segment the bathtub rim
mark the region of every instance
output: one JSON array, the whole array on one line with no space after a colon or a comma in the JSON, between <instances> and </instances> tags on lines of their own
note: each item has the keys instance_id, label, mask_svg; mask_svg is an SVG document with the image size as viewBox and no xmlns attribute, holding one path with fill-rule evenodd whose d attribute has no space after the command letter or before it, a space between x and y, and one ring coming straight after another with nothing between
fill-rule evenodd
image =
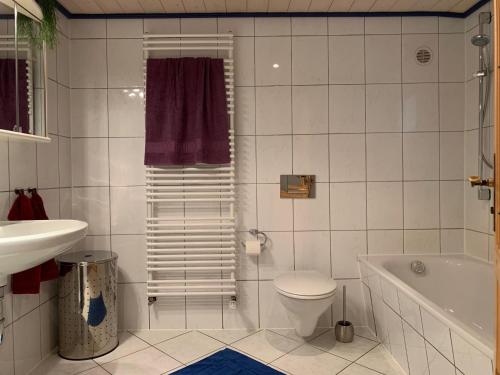
<instances>
[{"instance_id":1,"label":"bathtub rim","mask_svg":"<svg viewBox=\"0 0 500 375\"><path fill-rule=\"evenodd\" d=\"M495 357L494 352L495 345L494 341L479 337L475 332L470 330L468 326L452 315L448 313L441 307L404 282L385 268L380 263L376 264L371 263L370 259L395 257L404 258L423 256L437 257L444 258L449 256L466 258L493 266L490 263L478 258L461 253L433 254L418 253L420 254L387 254L365 255L358 255L358 262L362 263L378 273L411 298L419 305L426 309L434 317L447 326L452 331L493 361ZM363 279L363 275L361 275L361 282Z\"/></svg>"}]
</instances>

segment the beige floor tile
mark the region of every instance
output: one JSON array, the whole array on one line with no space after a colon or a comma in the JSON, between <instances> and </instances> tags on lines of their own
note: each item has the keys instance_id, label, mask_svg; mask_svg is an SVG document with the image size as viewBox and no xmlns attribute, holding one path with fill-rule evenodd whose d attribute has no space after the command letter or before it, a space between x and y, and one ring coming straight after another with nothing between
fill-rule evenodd
<instances>
[{"instance_id":1,"label":"beige floor tile","mask_svg":"<svg viewBox=\"0 0 500 375\"><path fill-rule=\"evenodd\" d=\"M352 364L344 370L343 371L338 374L340 375L380 375L380 373L367 368L356 364Z\"/></svg>"},{"instance_id":2,"label":"beige floor tile","mask_svg":"<svg viewBox=\"0 0 500 375\"><path fill-rule=\"evenodd\" d=\"M56 353L47 358L39 365L32 371L31 375L71 375L75 374L94 368L98 366L95 362L91 360L81 361L72 361L66 360L60 357Z\"/></svg>"},{"instance_id":3,"label":"beige floor tile","mask_svg":"<svg viewBox=\"0 0 500 375\"><path fill-rule=\"evenodd\" d=\"M221 330L201 330L199 331L211 337L224 343L229 345L250 335L256 332L256 330L244 329L241 330L237 329L225 329Z\"/></svg>"},{"instance_id":4,"label":"beige floor tile","mask_svg":"<svg viewBox=\"0 0 500 375\"><path fill-rule=\"evenodd\" d=\"M105 370L114 375L134 375L138 374L145 375L159 375L176 368L182 365L182 364L164 353L153 347L148 348L105 364L102 366Z\"/></svg>"},{"instance_id":5,"label":"beige floor tile","mask_svg":"<svg viewBox=\"0 0 500 375\"><path fill-rule=\"evenodd\" d=\"M150 347L147 343L133 335L128 332L120 332L119 335L119 346L112 352L104 356L95 359L96 363L103 364L131 354L138 351Z\"/></svg>"},{"instance_id":6,"label":"beige floor tile","mask_svg":"<svg viewBox=\"0 0 500 375\"><path fill-rule=\"evenodd\" d=\"M368 368L372 369L387 375L404 375L404 374L397 363L381 344L366 354L355 362Z\"/></svg>"},{"instance_id":7,"label":"beige floor tile","mask_svg":"<svg viewBox=\"0 0 500 375\"><path fill-rule=\"evenodd\" d=\"M181 335L190 332L189 330L135 330L129 332L152 345L158 344L162 342Z\"/></svg>"},{"instance_id":8,"label":"beige floor tile","mask_svg":"<svg viewBox=\"0 0 500 375\"><path fill-rule=\"evenodd\" d=\"M354 336L353 342L349 343L343 343L336 341L334 329L332 329L321 335L310 342L311 345L351 361L355 361L361 357L376 346L379 344L377 343L359 336Z\"/></svg>"}]
</instances>

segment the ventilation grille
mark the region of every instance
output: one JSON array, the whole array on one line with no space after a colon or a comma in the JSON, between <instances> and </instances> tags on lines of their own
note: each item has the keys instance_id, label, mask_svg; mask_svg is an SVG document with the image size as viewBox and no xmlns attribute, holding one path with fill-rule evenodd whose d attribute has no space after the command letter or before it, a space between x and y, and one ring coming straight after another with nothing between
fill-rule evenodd
<instances>
[{"instance_id":1,"label":"ventilation grille","mask_svg":"<svg viewBox=\"0 0 500 375\"><path fill-rule=\"evenodd\" d=\"M416 51L415 55L416 59L419 64L425 65L430 63L432 59L432 52L430 48L426 47L421 47L416 50Z\"/></svg>"}]
</instances>

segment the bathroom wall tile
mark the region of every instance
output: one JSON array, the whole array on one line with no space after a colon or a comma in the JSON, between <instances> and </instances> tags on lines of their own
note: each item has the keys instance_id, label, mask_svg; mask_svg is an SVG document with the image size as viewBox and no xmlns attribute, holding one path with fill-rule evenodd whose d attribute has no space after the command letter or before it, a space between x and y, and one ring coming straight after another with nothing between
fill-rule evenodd
<instances>
[{"instance_id":1,"label":"bathroom wall tile","mask_svg":"<svg viewBox=\"0 0 500 375\"><path fill-rule=\"evenodd\" d=\"M236 274L237 280L258 280L258 256L248 256L241 242L248 240L253 240L254 238L250 233L246 232L236 232L237 244L241 244L237 247L238 257L238 261L236 267Z\"/></svg>"},{"instance_id":2,"label":"bathroom wall tile","mask_svg":"<svg viewBox=\"0 0 500 375\"><path fill-rule=\"evenodd\" d=\"M462 19L457 18L439 17L439 33L463 33L464 31L464 20Z\"/></svg>"},{"instance_id":3,"label":"bathroom wall tile","mask_svg":"<svg viewBox=\"0 0 500 375\"><path fill-rule=\"evenodd\" d=\"M437 131L439 127L438 90L438 85L431 83L424 83L420 84L403 84L403 129L405 132L426 131Z\"/></svg>"},{"instance_id":4,"label":"bathroom wall tile","mask_svg":"<svg viewBox=\"0 0 500 375\"><path fill-rule=\"evenodd\" d=\"M439 136L440 140L440 179L462 179L464 175L464 136L462 132L441 132Z\"/></svg>"},{"instance_id":5,"label":"bathroom wall tile","mask_svg":"<svg viewBox=\"0 0 500 375\"><path fill-rule=\"evenodd\" d=\"M461 82L464 80L465 68L465 61L464 57L465 53L464 46L465 46L463 34L441 34L439 37L439 80L442 82Z\"/></svg>"},{"instance_id":6,"label":"bathroom wall tile","mask_svg":"<svg viewBox=\"0 0 500 375\"><path fill-rule=\"evenodd\" d=\"M439 228L439 182L429 181L419 181L415 182L404 182L404 219L405 229L424 229Z\"/></svg>"},{"instance_id":7,"label":"bathroom wall tile","mask_svg":"<svg viewBox=\"0 0 500 375\"><path fill-rule=\"evenodd\" d=\"M113 235L111 238L111 247L113 251L118 254L120 261L120 265L118 275L118 282L125 283L129 283L146 282L147 278L146 265L146 248L145 237L142 235Z\"/></svg>"},{"instance_id":8,"label":"bathroom wall tile","mask_svg":"<svg viewBox=\"0 0 500 375\"><path fill-rule=\"evenodd\" d=\"M424 337L443 355L450 361L453 361L452 345L450 339L450 331L448 327L442 323L429 312L425 309L421 309ZM429 357L429 364L431 364L431 360ZM431 367L431 374L433 374L432 369L432 364Z\"/></svg>"},{"instance_id":9,"label":"bathroom wall tile","mask_svg":"<svg viewBox=\"0 0 500 375\"><path fill-rule=\"evenodd\" d=\"M255 36L272 36L291 35L291 23L290 18L286 17L282 18L270 17L272 18L264 18L257 17L255 20Z\"/></svg>"},{"instance_id":10,"label":"bathroom wall tile","mask_svg":"<svg viewBox=\"0 0 500 375\"><path fill-rule=\"evenodd\" d=\"M202 19L190 18L181 18L181 33L186 34L213 34L217 33L217 18L206 18Z\"/></svg>"},{"instance_id":11,"label":"bathroom wall tile","mask_svg":"<svg viewBox=\"0 0 500 375\"><path fill-rule=\"evenodd\" d=\"M143 19L106 19L107 33L107 38L142 38L143 34Z\"/></svg>"},{"instance_id":12,"label":"bathroom wall tile","mask_svg":"<svg viewBox=\"0 0 500 375\"><path fill-rule=\"evenodd\" d=\"M337 279L353 279L359 277L359 273L357 261L358 255L367 255L367 240L365 231L333 231L331 235L331 253L333 277Z\"/></svg>"},{"instance_id":13,"label":"bathroom wall tile","mask_svg":"<svg viewBox=\"0 0 500 375\"><path fill-rule=\"evenodd\" d=\"M396 286L382 276L380 279L382 294L384 300L390 307L392 309L398 314L400 314L400 310L398 297L397 290Z\"/></svg>"},{"instance_id":14,"label":"bathroom wall tile","mask_svg":"<svg viewBox=\"0 0 500 375\"><path fill-rule=\"evenodd\" d=\"M438 17L402 17L402 34L413 34L434 33L438 33Z\"/></svg>"},{"instance_id":15,"label":"bathroom wall tile","mask_svg":"<svg viewBox=\"0 0 500 375\"><path fill-rule=\"evenodd\" d=\"M254 38L248 37L235 37L234 52L234 58L235 86L251 86L255 85L255 64L254 66L255 47Z\"/></svg>"},{"instance_id":16,"label":"bathroom wall tile","mask_svg":"<svg viewBox=\"0 0 500 375\"><path fill-rule=\"evenodd\" d=\"M164 299L160 299L157 303L153 304L150 310L149 317L150 315L150 329L181 329L186 327L185 298L183 297L169 297Z\"/></svg>"},{"instance_id":17,"label":"bathroom wall tile","mask_svg":"<svg viewBox=\"0 0 500 375\"><path fill-rule=\"evenodd\" d=\"M59 182L61 187L72 187L72 169L71 162L72 164L71 155L71 140L67 138L63 137L59 137L58 143L59 147Z\"/></svg>"},{"instance_id":18,"label":"bathroom wall tile","mask_svg":"<svg viewBox=\"0 0 500 375\"><path fill-rule=\"evenodd\" d=\"M259 264L258 262L259 276L259 280L272 280L279 275L294 269L294 253L293 232L273 232L268 234L269 238L269 244L263 252L259 256Z\"/></svg>"},{"instance_id":19,"label":"bathroom wall tile","mask_svg":"<svg viewBox=\"0 0 500 375\"><path fill-rule=\"evenodd\" d=\"M241 281L237 283L238 291L238 309L229 309L229 297L224 297L224 300L222 304L223 310L223 325L224 329L239 329L243 328L250 329L257 329L259 326L259 305L258 300L259 296L258 285L258 281Z\"/></svg>"},{"instance_id":20,"label":"bathroom wall tile","mask_svg":"<svg viewBox=\"0 0 500 375\"><path fill-rule=\"evenodd\" d=\"M140 186L138 187L113 187L110 189L111 211L111 234L143 234L145 229L144 226L146 215L146 205L145 188Z\"/></svg>"},{"instance_id":21,"label":"bathroom wall tile","mask_svg":"<svg viewBox=\"0 0 500 375\"><path fill-rule=\"evenodd\" d=\"M329 183L317 183L315 187L316 189L316 196L312 199L305 199L295 200L293 206L294 231L311 230L327 230L330 228L329 217Z\"/></svg>"},{"instance_id":22,"label":"bathroom wall tile","mask_svg":"<svg viewBox=\"0 0 500 375\"><path fill-rule=\"evenodd\" d=\"M58 87L57 83L50 79L47 82L46 102L47 110L47 115L46 122L47 130L49 134L58 134Z\"/></svg>"},{"instance_id":23,"label":"bathroom wall tile","mask_svg":"<svg viewBox=\"0 0 500 375\"><path fill-rule=\"evenodd\" d=\"M321 84L328 84L328 61L327 36L301 36L299 37L292 37L292 81L294 85Z\"/></svg>"},{"instance_id":24,"label":"bathroom wall tile","mask_svg":"<svg viewBox=\"0 0 500 375\"><path fill-rule=\"evenodd\" d=\"M423 335L422 323L421 318L420 308L418 304L412 299L399 289L398 288L398 293L400 310L402 318L415 330L421 335Z\"/></svg>"},{"instance_id":25,"label":"bathroom wall tile","mask_svg":"<svg viewBox=\"0 0 500 375\"><path fill-rule=\"evenodd\" d=\"M247 231L252 228L257 228L257 189L255 184L237 184L236 187L236 195L237 199L236 203L237 219L237 231Z\"/></svg>"},{"instance_id":26,"label":"bathroom wall tile","mask_svg":"<svg viewBox=\"0 0 500 375\"><path fill-rule=\"evenodd\" d=\"M287 328L292 326L285 308L282 303L278 294L276 291L272 281L259 281L259 302L260 306L259 311L259 318L261 327Z\"/></svg>"},{"instance_id":27,"label":"bathroom wall tile","mask_svg":"<svg viewBox=\"0 0 500 375\"><path fill-rule=\"evenodd\" d=\"M337 291L342 291L343 286L346 285L347 295L347 309L346 314L354 326L367 326L364 304L364 300L360 279L337 279ZM341 304L342 293L336 293L334 301L332 305L333 317L333 324L342 319L342 302ZM336 268L334 264L332 268Z\"/></svg>"},{"instance_id":28,"label":"bathroom wall tile","mask_svg":"<svg viewBox=\"0 0 500 375\"><path fill-rule=\"evenodd\" d=\"M478 80L471 80L465 83L465 130L477 129L479 126L478 112L479 98L479 89Z\"/></svg>"},{"instance_id":29,"label":"bathroom wall tile","mask_svg":"<svg viewBox=\"0 0 500 375\"><path fill-rule=\"evenodd\" d=\"M4 340L0 348L0 366L5 373L5 375L14 375L14 343L12 326L7 326L4 331Z\"/></svg>"},{"instance_id":30,"label":"bathroom wall tile","mask_svg":"<svg viewBox=\"0 0 500 375\"><path fill-rule=\"evenodd\" d=\"M42 358L44 358L51 354L57 346L58 342L58 301L55 297L49 301L45 303L40 306L41 342L41 352Z\"/></svg>"},{"instance_id":31,"label":"bathroom wall tile","mask_svg":"<svg viewBox=\"0 0 500 375\"><path fill-rule=\"evenodd\" d=\"M61 85L58 85L57 93L58 102L57 106L58 110L57 114L58 118L57 122L58 126L58 134L63 136L70 137L71 135L71 128L70 105L70 89Z\"/></svg>"},{"instance_id":32,"label":"bathroom wall tile","mask_svg":"<svg viewBox=\"0 0 500 375\"><path fill-rule=\"evenodd\" d=\"M368 236L368 254L372 255L375 254L403 254L403 230L370 230L367 232Z\"/></svg>"},{"instance_id":33,"label":"bathroom wall tile","mask_svg":"<svg viewBox=\"0 0 500 375\"><path fill-rule=\"evenodd\" d=\"M404 336L408 358L409 369L410 373L419 374L429 374L425 344L424 339L411 327L407 323L403 321Z\"/></svg>"},{"instance_id":34,"label":"bathroom wall tile","mask_svg":"<svg viewBox=\"0 0 500 375\"><path fill-rule=\"evenodd\" d=\"M452 363L448 361L445 357L438 352L433 346L426 342L425 345L428 359L430 374L433 375L455 375L455 369Z\"/></svg>"},{"instance_id":35,"label":"bathroom wall tile","mask_svg":"<svg viewBox=\"0 0 500 375\"><path fill-rule=\"evenodd\" d=\"M366 134L367 160L367 177L368 181L397 181L402 179L402 137L401 133L397 134L384 133L376 134Z\"/></svg>"},{"instance_id":36,"label":"bathroom wall tile","mask_svg":"<svg viewBox=\"0 0 500 375\"><path fill-rule=\"evenodd\" d=\"M41 196L44 202L44 206L47 216L51 219L60 219L60 198L59 189L54 188L52 189L47 189L45 190L39 189L40 196Z\"/></svg>"},{"instance_id":37,"label":"bathroom wall tile","mask_svg":"<svg viewBox=\"0 0 500 375\"><path fill-rule=\"evenodd\" d=\"M217 19L218 25L218 33L231 33L236 36L240 37L245 36L254 36L255 22L254 18L249 17L243 18L239 18L223 17Z\"/></svg>"},{"instance_id":38,"label":"bathroom wall tile","mask_svg":"<svg viewBox=\"0 0 500 375\"><path fill-rule=\"evenodd\" d=\"M257 155L257 182L262 183L278 183L281 174L291 174L292 170L292 136L258 136L256 145ZM269 162L273 159L273 163Z\"/></svg>"},{"instance_id":39,"label":"bathroom wall tile","mask_svg":"<svg viewBox=\"0 0 500 375\"><path fill-rule=\"evenodd\" d=\"M403 188L401 182L369 182L367 185L367 221L368 229L402 229L403 225Z\"/></svg>"},{"instance_id":40,"label":"bathroom wall tile","mask_svg":"<svg viewBox=\"0 0 500 375\"><path fill-rule=\"evenodd\" d=\"M434 180L439 179L440 167L439 161L440 151L439 144L441 135L437 132L426 132L424 133L407 133L403 135L403 176L404 180Z\"/></svg>"},{"instance_id":41,"label":"bathroom wall tile","mask_svg":"<svg viewBox=\"0 0 500 375\"><path fill-rule=\"evenodd\" d=\"M108 145L107 139L103 138L73 138L71 144L72 172L72 180L73 186L104 186L109 185Z\"/></svg>"},{"instance_id":42,"label":"bathroom wall tile","mask_svg":"<svg viewBox=\"0 0 500 375\"><path fill-rule=\"evenodd\" d=\"M265 38L255 38L255 61L256 83L258 86L269 85L286 85L291 83L291 37L267 37Z\"/></svg>"},{"instance_id":43,"label":"bathroom wall tile","mask_svg":"<svg viewBox=\"0 0 500 375\"><path fill-rule=\"evenodd\" d=\"M331 222L331 230L361 230L366 229L366 184L363 182L354 182L352 183L336 183L330 184L331 188L330 193L331 206L330 210Z\"/></svg>"},{"instance_id":44,"label":"bathroom wall tile","mask_svg":"<svg viewBox=\"0 0 500 375\"><path fill-rule=\"evenodd\" d=\"M441 228L459 228L463 226L464 220L464 183L461 181L440 181L440 198Z\"/></svg>"},{"instance_id":45,"label":"bathroom wall tile","mask_svg":"<svg viewBox=\"0 0 500 375\"><path fill-rule=\"evenodd\" d=\"M365 38L362 36L353 36L337 36L329 37L329 82L332 84L361 84L365 82Z\"/></svg>"},{"instance_id":46,"label":"bathroom wall tile","mask_svg":"<svg viewBox=\"0 0 500 375\"><path fill-rule=\"evenodd\" d=\"M53 47L55 48L47 48L46 50L47 68L46 66L47 73L47 77L51 80L56 81L57 79L57 46Z\"/></svg>"},{"instance_id":47,"label":"bathroom wall tile","mask_svg":"<svg viewBox=\"0 0 500 375\"><path fill-rule=\"evenodd\" d=\"M291 19L292 35L327 35L327 17L292 17Z\"/></svg>"},{"instance_id":48,"label":"bathroom wall tile","mask_svg":"<svg viewBox=\"0 0 500 375\"><path fill-rule=\"evenodd\" d=\"M335 182L345 182L362 181L366 179L366 156L365 148L366 142L364 134L335 134L330 136L330 181Z\"/></svg>"},{"instance_id":49,"label":"bathroom wall tile","mask_svg":"<svg viewBox=\"0 0 500 375\"><path fill-rule=\"evenodd\" d=\"M401 82L401 35L368 35L365 37L366 63L366 83L397 83Z\"/></svg>"},{"instance_id":50,"label":"bathroom wall tile","mask_svg":"<svg viewBox=\"0 0 500 375\"><path fill-rule=\"evenodd\" d=\"M5 193L0 193L0 218L3 222L7 220L8 213L11 206L10 203L10 193L8 192L3 192Z\"/></svg>"},{"instance_id":51,"label":"bathroom wall tile","mask_svg":"<svg viewBox=\"0 0 500 375\"><path fill-rule=\"evenodd\" d=\"M256 129L256 89L253 87L235 87L235 105L237 109L235 116L235 129L236 135L255 135Z\"/></svg>"},{"instance_id":52,"label":"bathroom wall tile","mask_svg":"<svg viewBox=\"0 0 500 375\"><path fill-rule=\"evenodd\" d=\"M330 133L363 133L365 130L365 115L364 111L365 105L365 88L361 85L334 85L329 87L330 129Z\"/></svg>"},{"instance_id":53,"label":"bathroom wall tile","mask_svg":"<svg viewBox=\"0 0 500 375\"><path fill-rule=\"evenodd\" d=\"M70 80L70 73L69 64L70 62L73 68L72 61L70 58L70 43L71 45L71 50L73 47L72 42L65 36L59 33L58 35L57 44L57 81L65 86L69 86Z\"/></svg>"},{"instance_id":54,"label":"bathroom wall tile","mask_svg":"<svg viewBox=\"0 0 500 375\"><path fill-rule=\"evenodd\" d=\"M38 294L12 294L12 315L13 321L16 321L20 318L24 316L38 307L40 303L40 299Z\"/></svg>"},{"instance_id":55,"label":"bathroom wall tile","mask_svg":"<svg viewBox=\"0 0 500 375\"><path fill-rule=\"evenodd\" d=\"M401 17L366 17L365 20L365 34L400 34L402 21Z\"/></svg>"},{"instance_id":56,"label":"bathroom wall tile","mask_svg":"<svg viewBox=\"0 0 500 375\"><path fill-rule=\"evenodd\" d=\"M477 160L478 150L478 133L477 129L472 131L468 131L464 132L464 164L465 176L475 175L477 172L477 168L478 164Z\"/></svg>"},{"instance_id":57,"label":"bathroom wall tile","mask_svg":"<svg viewBox=\"0 0 500 375\"><path fill-rule=\"evenodd\" d=\"M293 230L293 211L292 200L288 199L280 199L279 194L279 184L257 184L257 196L258 218L259 229L265 231L286 231Z\"/></svg>"},{"instance_id":58,"label":"bathroom wall tile","mask_svg":"<svg viewBox=\"0 0 500 375\"><path fill-rule=\"evenodd\" d=\"M475 230L480 232L487 233L489 228L489 216L487 213L490 206L489 201L479 200L477 198L477 188L472 188L470 184L466 184L464 188L465 204L465 210L464 214L465 220L465 228Z\"/></svg>"},{"instance_id":59,"label":"bathroom wall tile","mask_svg":"<svg viewBox=\"0 0 500 375\"><path fill-rule=\"evenodd\" d=\"M414 34L410 35L402 35L402 52L403 82L437 82L440 77L438 70L439 69L438 62L441 62L438 45L438 34ZM431 54L431 60L425 64L418 62L416 58L416 52L423 48L430 50Z\"/></svg>"},{"instance_id":60,"label":"bathroom wall tile","mask_svg":"<svg viewBox=\"0 0 500 375\"><path fill-rule=\"evenodd\" d=\"M143 138L109 138L110 184L112 186L141 185L145 185L144 149L145 142Z\"/></svg>"},{"instance_id":61,"label":"bathroom wall tile","mask_svg":"<svg viewBox=\"0 0 500 375\"><path fill-rule=\"evenodd\" d=\"M9 141L9 154L10 190L14 190L16 188L24 188L36 186L37 179L36 162L36 145L33 143L18 142L14 141Z\"/></svg>"},{"instance_id":62,"label":"bathroom wall tile","mask_svg":"<svg viewBox=\"0 0 500 375\"><path fill-rule=\"evenodd\" d=\"M465 248L464 241L464 229L442 229L441 232L441 253L463 253Z\"/></svg>"},{"instance_id":63,"label":"bathroom wall tile","mask_svg":"<svg viewBox=\"0 0 500 375\"><path fill-rule=\"evenodd\" d=\"M88 39L72 40L70 57L71 73L71 88L107 88L107 74L106 51L106 41L101 39L96 40Z\"/></svg>"},{"instance_id":64,"label":"bathroom wall tile","mask_svg":"<svg viewBox=\"0 0 500 375\"><path fill-rule=\"evenodd\" d=\"M71 36L72 40L75 39L106 38L106 20L102 19L75 19L71 21Z\"/></svg>"},{"instance_id":65,"label":"bathroom wall tile","mask_svg":"<svg viewBox=\"0 0 500 375\"><path fill-rule=\"evenodd\" d=\"M464 115L465 87L463 83L440 83L439 88L439 100L440 122L440 131L464 131Z\"/></svg>"},{"instance_id":66,"label":"bathroom wall tile","mask_svg":"<svg viewBox=\"0 0 500 375\"><path fill-rule=\"evenodd\" d=\"M312 231L310 232L295 232L294 237L295 269L300 270L316 270L326 276L331 276L330 255L330 231Z\"/></svg>"},{"instance_id":67,"label":"bathroom wall tile","mask_svg":"<svg viewBox=\"0 0 500 375\"><path fill-rule=\"evenodd\" d=\"M186 325L188 329L197 329L201 328L212 329L222 329L222 305L220 296L188 296L186 299Z\"/></svg>"},{"instance_id":68,"label":"bathroom wall tile","mask_svg":"<svg viewBox=\"0 0 500 375\"><path fill-rule=\"evenodd\" d=\"M490 359L458 335L452 332L453 351L455 360L455 365L465 374L471 374L492 375L491 359Z\"/></svg>"},{"instance_id":69,"label":"bathroom wall tile","mask_svg":"<svg viewBox=\"0 0 500 375\"><path fill-rule=\"evenodd\" d=\"M324 85L320 86L292 86L292 111L293 133L298 134L309 134L328 133L328 86ZM282 113L282 117L286 115Z\"/></svg>"},{"instance_id":70,"label":"bathroom wall tile","mask_svg":"<svg viewBox=\"0 0 500 375\"><path fill-rule=\"evenodd\" d=\"M400 132L402 128L402 106L401 95L402 89L400 84L379 84L375 85L366 85L366 132Z\"/></svg>"},{"instance_id":71,"label":"bathroom wall tile","mask_svg":"<svg viewBox=\"0 0 500 375\"><path fill-rule=\"evenodd\" d=\"M62 219L71 219L72 217L72 189L70 188L61 188L60 190L59 188L59 193L60 205L59 203L60 217Z\"/></svg>"},{"instance_id":72,"label":"bathroom wall tile","mask_svg":"<svg viewBox=\"0 0 500 375\"><path fill-rule=\"evenodd\" d=\"M88 235L110 234L110 226L109 222L110 214L109 189L106 187L84 187L82 188L74 187L72 192L73 196L73 219L82 220L89 223Z\"/></svg>"},{"instance_id":73,"label":"bathroom wall tile","mask_svg":"<svg viewBox=\"0 0 500 375\"><path fill-rule=\"evenodd\" d=\"M389 307L385 306L385 311L387 323L391 354L401 367L405 373L409 373L407 352L406 350L404 333L403 331L401 318L395 313Z\"/></svg>"},{"instance_id":74,"label":"bathroom wall tile","mask_svg":"<svg viewBox=\"0 0 500 375\"><path fill-rule=\"evenodd\" d=\"M108 120L107 91L104 89L73 89L70 91L71 103L71 135L74 137L108 137Z\"/></svg>"},{"instance_id":75,"label":"bathroom wall tile","mask_svg":"<svg viewBox=\"0 0 500 375\"><path fill-rule=\"evenodd\" d=\"M489 239L487 234L478 232L472 230L466 229L465 232L465 253L471 256L479 258L485 260L489 260L489 251L488 247L489 243Z\"/></svg>"},{"instance_id":76,"label":"bathroom wall tile","mask_svg":"<svg viewBox=\"0 0 500 375\"><path fill-rule=\"evenodd\" d=\"M142 46L142 39L119 39L115 40L107 40L107 56L109 69L108 78L108 84L110 88L136 87L140 87L144 86Z\"/></svg>"},{"instance_id":77,"label":"bathroom wall tile","mask_svg":"<svg viewBox=\"0 0 500 375\"><path fill-rule=\"evenodd\" d=\"M316 176L315 179L316 182L329 182L329 167L328 162L329 144L328 134L322 135L293 135L293 174L311 174Z\"/></svg>"},{"instance_id":78,"label":"bathroom wall tile","mask_svg":"<svg viewBox=\"0 0 500 375\"><path fill-rule=\"evenodd\" d=\"M152 34L180 34L180 19L175 18L173 19L144 19L144 32Z\"/></svg>"},{"instance_id":79,"label":"bathroom wall tile","mask_svg":"<svg viewBox=\"0 0 500 375\"><path fill-rule=\"evenodd\" d=\"M5 177L0 180L0 191L9 191L9 144L8 140L0 140L0 175Z\"/></svg>"},{"instance_id":80,"label":"bathroom wall tile","mask_svg":"<svg viewBox=\"0 0 500 375\"><path fill-rule=\"evenodd\" d=\"M143 137L145 134L145 120L144 99L141 97L142 89L137 93L134 91L138 89L108 89L108 97L109 137Z\"/></svg>"},{"instance_id":81,"label":"bathroom wall tile","mask_svg":"<svg viewBox=\"0 0 500 375\"><path fill-rule=\"evenodd\" d=\"M39 143L36 148L37 154L36 163L37 161L37 179L39 188L55 188L59 187L59 168L58 163L59 155L58 136L52 135L50 143ZM3 174L4 177L6 174ZM0 190L2 190L1 186Z\"/></svg>"},{"instance_id":82,"label":"bathroom wall tile","mask_svg":"<svg viewBox=\"0 0 500 375\"><path fill-rule=\"evenodd\" d=\"M17 321L13 324L14 345L15 365L15 373L22 375L28 374L41 360L40 322L40 313L39 309L35 309L30 313L26 315L21 319Z\"/></svg>"},{"instance_id":83,"label":"bathroom wall tile","mask_svg":"<svg viewBox=\"0 0 500 375\"><path fill-rule=\"evenodd\" d=\"M256 134L261 135L290 134L292 126L291 111L291 86L274 86L272 87L258 87L256 90Z\"/></svg>"},{"instance_id":84,"label":"bathroom wall tile","mask_svg":"<svg viewBox=\"0 0 500 375\"><path fill-rule=\"evenodd\" d=\"M237 183L256 183L256 137L252 136L236 136L235 140L236 142L236 163L238 166L236 170Z\"/></svg>"},{"instance_id":85,"label":"bathroom wall tile","mask_svg":"<svg viewBox=\"0 0 500 375\"><path fill-rule=\"evenodd\" d=\"M119 329L123 328L132 329L145 329L149 328L149 313L148 302L146 292L146 283L131 283L129 284L118 284L118 297L121 302L118 306L118 325Z\"/></svg>"},{"instance_id":86,"label":"bathroom wall tile","mask_svg":"<svg viewBox=\"0 0 500 375\"><path fill-rule=\"evenodd\" d=\"M328 35L347 35L364 34L364 18L360 17L328 17Z\"/></svg>"}]
</instances>

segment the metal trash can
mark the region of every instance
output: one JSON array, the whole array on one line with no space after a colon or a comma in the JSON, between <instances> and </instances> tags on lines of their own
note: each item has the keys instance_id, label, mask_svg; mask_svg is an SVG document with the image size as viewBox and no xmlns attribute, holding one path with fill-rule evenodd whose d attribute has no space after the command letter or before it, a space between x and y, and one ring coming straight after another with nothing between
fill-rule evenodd
<instances>
[{"instance_id":1,"label":"metal trash can","mask_svg":"<svg viewBox=\"0 0 500 375\"><path fill-rule=\"evenodd\" d=\"M82 251L62 255L57 260L60 265L59 288L58 296L59 300L59 355L63 358L73 360L81 360L95 358L106 354L112 351L118 346L117 323L117 254L107 251Z\"/></svg>"}]
</instances>

